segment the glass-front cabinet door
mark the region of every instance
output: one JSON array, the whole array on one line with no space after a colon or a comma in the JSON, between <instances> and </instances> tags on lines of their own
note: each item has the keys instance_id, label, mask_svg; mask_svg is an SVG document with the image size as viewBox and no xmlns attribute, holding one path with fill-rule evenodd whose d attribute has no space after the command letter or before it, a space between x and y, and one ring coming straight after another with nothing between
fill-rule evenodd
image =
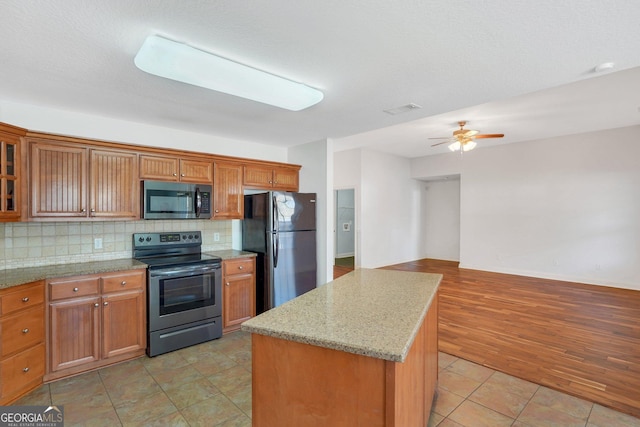
<instances>
[{"instance_id":1,"label":"glass-front cabinet door","mask_svg":"<svg viewBox=\"0 0 640 427\"><path fill-rule=\"evenodd\" d=\"M0 123L0 221L17 221L20 217L20 135L24 134L23 130L12 126L5 125ZM14 135L13 131L17 132Z\"/></svg>"}]
</instances>

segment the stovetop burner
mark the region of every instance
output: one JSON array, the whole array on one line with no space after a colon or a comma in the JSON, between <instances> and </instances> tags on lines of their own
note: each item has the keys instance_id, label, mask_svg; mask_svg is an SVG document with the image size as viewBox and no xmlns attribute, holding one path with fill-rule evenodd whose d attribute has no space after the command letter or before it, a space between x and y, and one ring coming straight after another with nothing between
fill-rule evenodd
<instances>
[{"instance_id":1,"label":"stovetop burner","mask_svg":"<svg viewBox=\"0 0 640 427\"><path fill-rule=\"evenodd\" d=\"M170 266L179 266L213 264L220 264L222 258L201 253L202 234L198 231L189 231L187 232L149 233L137 233L133 234L133 258L148 264L151 269Z\"/></svg>"}]
</instances>

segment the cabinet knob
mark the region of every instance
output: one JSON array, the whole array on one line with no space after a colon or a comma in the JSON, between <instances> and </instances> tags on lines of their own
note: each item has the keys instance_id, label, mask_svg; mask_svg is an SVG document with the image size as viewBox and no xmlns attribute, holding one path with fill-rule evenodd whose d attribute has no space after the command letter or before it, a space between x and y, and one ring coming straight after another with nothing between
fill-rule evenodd
<instances>
[{"instance_id":1,"label":"cabinet knob","mask_svg":"<svg viewBox=\"0 0 640 427\"><path fill-rule=\"evenodd\" d=\"M96 303L95 302L94 307L99 307L99 305L100 304Z\"/></svg>"},{"instance_id":2,"label":"cabinet knob","mask_svg":"<svg viewBox=\"0 0 640 427\"><path fill-rule=\"evenodd\" d=\"M73 290L73 292L78 292L79 290L79 288L78 287L74 287Z\"/></svg>"},{"instance_id":3,"label":"cabinet knob","mask_svg":"<svg viewBox=\"0 0 640 427\"><path fill-rule=\"evenodd\" d=\"M107 306L109 304L106 300L103 304L105 306Z\"/></svg>"},{"instance_id":4,"label":"cabinet knob","mask_svg":"<svg viewBox=\"0 0 640 427\"><path fill-rule=\"evenodd\" d=\"M29 370L29 367L25 367L24 369L23 367L23 372L25 373L29 372L30 368Z\"/></svg>"},{"instance_id":5,"label":"cabinet knob","mask_svg":"<svg viewBox=\"0 0 640 427\"><path fill-rule=\"evenodd\" d=\"M92 208L91 211L93 213L96 211L95 208Z\"/></svg>"},{"instance_id":6,"label":"cabinet knob","mask_svg":"<svg viewBox=\"0 0 640 427\"><path fill-rule=\"evenodd\" d=\"M243 270L244 267L241 265L237 268L240 270Z\"/></svg>"},{"instance_id":7,"label":"cabinet knob","mask_svg":"<svg viewBox=\"0 0 640 427\"><path fill-rule=\"evenodd\" d=\"M269 184L273 184L273 180L272 182L270 179Z\"/></svg>"},{"instance_id":8,"label":"cabinet knob","mask_svg":"<svg viewBox=\"0 0 640 427\"><path fill-rule=\"evenodd\" d=\"M85 207L84 209L83 207L80 212L83 213L87 212L86 211Z\"/></svg>"},{"instance_id":9,"label":"cabinet knob","mask_svg":"<svg viewBox=\"0 0 640 427\"><path fill-rule=\"evenodd\" d=\"M230 283L228 282L226 282L226 286L230 286Z\"/></svg>"},{"instance_id":10,"label":"cabinet knob","mask_svg":"<svg viewBox=\"0 0 640 427\"><path fill-rule=\"evenodd\" d=\"M215 213L219 213L219 210L217 209L216 208Z\"/></svg>"},{"instance_id":11,"label":"cabinet knob","mask_svg":"<svg viewBox=\"0 0 640 427\"><path fill-rule=\"evenodd\" d=\"M177 176L177 173L173 173L173 176Z\"/></svg>"},{"instance_id":12,"label":"cabinet knob","mask_svg":"<svg viewBox=\"0 0 640 427\"><path fill-rule=\"evenodd\" d=\"M121 286L125 286L126 285L126 281L122 281L121 284Z\"/></svg>"},{"instance_id":13,"label":"cabinet knob","mask_svg":"<svg viewBox=\"0 0 640 427\"><path fill-rule=\"evenodd\" d=\"M186 174L181 174L181 177L184 177L185 175Z\"/></svg>"},{"instance_id":14,"label":"cabinet knob","mask_svg":"<svg viewBox=\"0 0 640 427\"><path fill-rule=\"evenodd\" d=\"M27 302L30 300L29 297L24 297L23 296L22 301L26 303Z\"/></svg>"},{"instance_id":15,"label":"cabinet knob","mask_svg":"<svg viewBox=\"0 0 640 427\"><path fill-rule=\"evenodd\" d=\"M30 329L26 328L22 330L22 333L26 334L30 331L28 330Z\"/></svg>"}]
</instances>

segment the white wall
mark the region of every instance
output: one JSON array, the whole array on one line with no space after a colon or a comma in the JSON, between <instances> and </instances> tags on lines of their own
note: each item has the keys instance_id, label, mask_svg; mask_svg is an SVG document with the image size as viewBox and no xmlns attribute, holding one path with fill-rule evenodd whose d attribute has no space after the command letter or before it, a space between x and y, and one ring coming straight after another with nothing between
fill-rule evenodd
<instances>
[{"instance_id":1,"label":"white wall","mask_svg":"<svg viewBox=\"0 0 640 427\"><path fill-rule=\"evenodd\" d=\"M273 161L287 162L287 149L268 145L253 141L242 141L204 134L138 123L69 111L60 110L0 100L0 121L35 131L86 138L165 148L177 149Z\"/></svg>"},{"instance_id":2,"label":"white wall","mask_svg":"<svg viewBox=\"0 0 640 427\"><path fill-rule=\"evenodd\" d=\"M333 263L333 236L332 229L334 204L333 195L333 168L332 141L326 140L299 145L289 149L288 161L291 163L304 165L300 172L300 181L299 192L305 192L316 193L317 241L317 260L318 264L317 279L318 285L324 284L333 279L332 267Z\"/></svg>"},{"instance_id":3,"label":"white wall","mask_svg":"<svg viewBox=\"0 0 640 427\"><path fill-rule=\"evenodd\" d=\"M422 220L423 224L421 239L421 258L427 258L456 261L460 261L460 178L453 178L444 180L437 180L421 183Z\"/></svg>"},{"instance_id":4,"label":"white wall","mask_svg":"<svg viewBox=\"0 0 640 427\"><path fill-rule=\"evenodd\" d=\"M461 171L461 204L460 253L461 267L483 270L636 289L640 289L640 147L638 143L639 126L484 148L466 153L457 168L453 159L443 167L441 156L413 160L413 177L440 176Z\"/></svg>"},{"instance_id":5,"label":"white wall","mask_svg":"<svg viewBox=\"0 0 640 427\"><path fill-rule=\"evenodd\" d=\"M410 178L410 163L408 159L368 150L350 150L333 154L337 160L343 156L351 161L336 161L336 165L348 168L353 171L341 174L340 186L356 179L353 169L359 165L360 170L359 189L355 194L356 202L356 225L359 230L356 234L356 265L366 268L375 268L386 265L409 261L419 258L420 212L420 190L418 182ZM359 162L353 162L353 155L359 155Z\"/></svg>"}]
</instances>

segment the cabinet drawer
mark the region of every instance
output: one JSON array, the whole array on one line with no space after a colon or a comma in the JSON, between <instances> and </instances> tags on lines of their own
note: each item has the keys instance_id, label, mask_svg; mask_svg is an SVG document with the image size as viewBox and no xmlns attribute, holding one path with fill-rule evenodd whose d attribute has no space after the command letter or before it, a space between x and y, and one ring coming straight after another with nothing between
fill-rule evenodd
<instances>
[{"instance_id":1,"label":"cabinet drawer","mask_svg":"<svg viewBox=\"0 0 640 427\"><path fill-rule=\"evenodd\" d=\"M2 379L1 392L3 397L9 395L13 394L33 382L41 381L44 374L45 358L45 348L44 343L39 345L0 362L0 376Z\"/></svg>"},{"instance_id":2,"label":"cabinet drawer","mask_svg":"<svg viewBox=\"0 0 640 427\"><path fill-rule=\"evenodd\" d=\"M57 280L49 283L50 289L50 300L56 300L97 294L99 289L99 277L91 277L93 278L66 280Z\"/></svg>"},{"instance_id":3,"label":"cabinet drawer","mask_svg":"<svg viewBox=\"0 0 640 427\"><path fill-rule=\"evenodd\" d=\"M42 309L27 310L12 316L5 317L0 320L1 342L1 350L0 354L3 358L8 355L22 350L44 341L44 313Z\"/></svg>"},{"instance_id":4,"label":"cabinet drawer","mask_svg":"<svg viewBox=\"0 0 640 427\"><path fill-rule=\"evenodd\" d=\"M3 295L0 301L2 315L6 315L17 311L23 309L34 307L44 302L44 286L43 282L36 286L24 287L21 286L19 290Z\"/></svg>"},{"instance_id":5,"label":"cabinet drawer","mask_svg":"<svg viewBox=\"0 0 640 427\"><path fill-rule=\"evenodd\" d=\"M142 270L134 272L128 272L120 274L115 274L102 277L102 292L106 293L123 291L137 289L143 289L145 282L145 270Z\"/></svg>"},{"instance_id":6,"label":"cabinet drawer","mask_svg":"<svg viewBox=\"0 0 640 427\"><path fill-rule=\"evenodd\" d=\"M225 276L228 275L250 273L254 273L254 258L242 258L238 259L234 259L226 260L223 263L223 273Z\"/></svg>"}]
</instances>

